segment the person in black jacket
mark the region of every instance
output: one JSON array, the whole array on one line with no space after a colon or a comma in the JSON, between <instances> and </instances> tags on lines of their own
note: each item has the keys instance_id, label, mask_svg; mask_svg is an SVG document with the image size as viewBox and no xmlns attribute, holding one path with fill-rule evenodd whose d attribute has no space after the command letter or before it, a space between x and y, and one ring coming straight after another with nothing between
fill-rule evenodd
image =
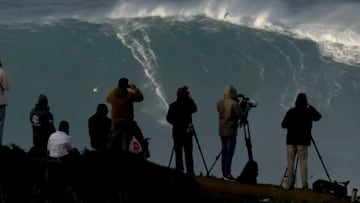
<instances>
[{"instance_id":1,"label":"person in black jacket","mask_svg":"<svg viewBox=\"0 0 360 203\"><path fill-rule=\"evenodd\" d=\"M194 174L193 161L193 157L192 153L193 149L193 132L189 131L189 125L192 124L192 114L197 112L197 106L194 101L191 97L187 87L184 86L177 89L177 100L170 104L166 117L167 121L172 125L172 131L174 146L176 165L176 170L180 171L184 171L183 160L183 153L184 151L185 158L186 172L192 175Z\"/></svg>"},{"instance_id":2,"label":"person in black jacket","mask_svg":"<svg viewBox=\"0 0 360 203\"><path fill-rule=\"evenodd\" d=\"M54 124L54 119L53 115L50 111L50 107L48 105L48 100L45 94L40 94L38 101L35 105L35 106L30 112L30 117L29 115L30 122L32 126L33 136L33 145L32 152L46 153L47 149L47 143L50 136L50 135L56 131Z\"/></svg>"},{"instance_id":3,"label":"person in black jacket","mask_svg":"<svg viewBox=\"0 0 360 203\"><path fill-rule=\"evenodd\" d=\"M311 135L312 125L313 121L317 121L321 119L321 114L312 106L308 102L306 95L303 93L299 93L295 102L295 107L288 110L281 124L282 128L286 128L287 130L286 142L287 148L287 156L288 168L287 166L288 180L287 185L289 190L294 189L295 179L294 166L296 154L300 163L301 178L303 190L308 188L308 170L307 166L308 154L308 146L310 146L312 134Z\"/></svg>"},{"instance_id":4,"label":"person in black jacket","mask_svg":"<svg viewBox=\"0 0 360 203\"><path fill-rule=\"evenodd\" d=\"M111 119L107 116L108 112L108 108L105 104L101 103L99 104L98 104L96 113L91 116L88 120L88 130L90 138L90 141L91 147L98 151L102 151L106 149L106 145L109 137L109 134L111 126Z\"/></svg>"}]
</instances>

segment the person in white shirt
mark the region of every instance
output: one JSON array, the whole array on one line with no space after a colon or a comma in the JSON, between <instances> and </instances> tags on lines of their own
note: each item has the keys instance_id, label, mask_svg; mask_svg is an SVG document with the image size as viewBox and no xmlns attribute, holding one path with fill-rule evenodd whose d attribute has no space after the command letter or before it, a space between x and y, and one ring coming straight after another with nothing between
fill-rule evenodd
<instances>
[{"instance_id":1,"label":"person in white shirt","mask_svg":"<svg viewBox=\"0 0 360 203\"><path fill-rule=\"evenodd\" d=\"M69 135L69 123L66 121L61 121L59 125L59 126L58 130L50 135L47 145L47 148L49 153L49 157L52 158L60 158L68 154L72 149L71 138Z\"/></svg>"}]
</instances>

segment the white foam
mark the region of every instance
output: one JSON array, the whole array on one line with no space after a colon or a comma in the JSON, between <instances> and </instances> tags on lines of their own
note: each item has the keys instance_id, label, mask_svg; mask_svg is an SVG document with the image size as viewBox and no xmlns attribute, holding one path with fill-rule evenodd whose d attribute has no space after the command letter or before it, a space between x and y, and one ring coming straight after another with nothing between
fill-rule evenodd
<instances>
[{"instance_id":1,"label":"white foam","mask_svg":"<svg viewBox=\"0 0 360 203\"><path fill-rule=\"evenodd\" d=\"M149 84L144 86L151 86L154 91L158 99L154 103L151 108L143 109L143 111L148 113L152 116L155 116L159 123L164 125L164 115L167 111L168 105L164 96L161 85L156 79L156 69L158 66L156 56L151 47L151 41L147 34L146 30L146 26L138 23L130 24L119 26L118 27L117 37L121 40L124 45L130 49L134 57L141 65L143 69L145 76L149 79ZM136 38L132 33L141 34L142 38Z\"/></svg>"},{"instance_id":2,"label":"white foam","mask_svg":"<svg viewBox=\"0 0 360 203\"><path fill-rule=\"evenodd\" d=\"M356 66L360 66L360 24L357 20L360 16L357 11L360 7L360 3L348 3L344 2L336 4L322 4L318 2L308 9L296 9L289 7L285 1L273 1L231 0L202 0L200 1L172 1L168 2L160 1L120 1L106 16L110 18L123 18L160 17L171 17L178 16L180 20L191 20L193 16L203 15L209 18L239 25L276 32L293 36L299 38L308 39L317 43L321 53L324 57L329 57L338 62Z\"/></svg>"}]
</instances>

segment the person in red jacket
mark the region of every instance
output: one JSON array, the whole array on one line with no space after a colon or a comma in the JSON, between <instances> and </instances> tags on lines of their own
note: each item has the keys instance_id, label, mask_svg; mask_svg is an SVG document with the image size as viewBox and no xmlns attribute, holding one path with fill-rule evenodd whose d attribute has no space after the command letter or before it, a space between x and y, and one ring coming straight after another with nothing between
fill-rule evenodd
<instances>
[{"instance_id":1,"label":"person in red jacket","mask_svg":"<svg viewBox=\"0 0 360 203\"><path fill-rule=\"evenodd\" d=\"M129 151L129 146L132 138L134 135L138 141L142 143L144 139L141 130L134 119L134 103L143 101L144 98L142 92L138 89L134 83L128 83L128 78L121 78L118 82L118 86L109 93L106 98L107 102L111 104L111 117L112 121L111 126L110 138L107 144L108 150L114 152L125 152Z\"/></svg>"},{"instance_id":2,"label":"person in red jacket","mask_svg":"<svg viewBox=\"0 0 360 203\"><path fill-rule=\"evenodd\" d=\"M287 129L286 143L287 147L287 156L288 168L287 166L288 179L287 186L289 190L294 189L295 180L294 167L295 159L297 155L300 165L302 188L304 189L308 189L308 167L307 163L308 159L308 147L311 143L312 132L311 134L313 120L314 121L318 121L321 119L321 115L313 106L309 104L306 95L303 93L298 93L295 103L295 107L290 108L286 113L284 118L281 124L282 128Z\"/></svg>"}]
</instances>

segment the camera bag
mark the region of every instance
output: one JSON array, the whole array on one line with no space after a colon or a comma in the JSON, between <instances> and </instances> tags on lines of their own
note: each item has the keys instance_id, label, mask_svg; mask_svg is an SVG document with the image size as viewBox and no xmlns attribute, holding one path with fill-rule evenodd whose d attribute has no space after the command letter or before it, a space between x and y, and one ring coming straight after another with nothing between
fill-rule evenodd
<instances>
[{"instance_id":1,"label":"camera bag","mask_svg":"<svg viewBox=\"0 0 360 203\"><path fill-rule=\"evenodd\" d=\"M348 185L350 181L341 182L333 181L332 181L328 172L323 161L315 142L312 136L311 139L311 140L317 152L324 169L328 178L328 180L324 180L322 179L316 180L313 184L313 190L319 192L325 193L332 194L339 197L345 197L347 194L347 185Z\"/></svg>"},{"instance_id":2,"label":"camera bag","mask_svg":"<svg viewBox=\"0 0 360 203\"><path fill-rule=\"evenodd\" d=\"M319 179L315 181L312 186L313 186L313 190L317 192L326 193L335 195L339 197L343 197L347 196L347 183L348 185L349 181L343 183L335 182L337 181L331 182L327 180L326 180Z\"/></svg>"}]
</instances>

